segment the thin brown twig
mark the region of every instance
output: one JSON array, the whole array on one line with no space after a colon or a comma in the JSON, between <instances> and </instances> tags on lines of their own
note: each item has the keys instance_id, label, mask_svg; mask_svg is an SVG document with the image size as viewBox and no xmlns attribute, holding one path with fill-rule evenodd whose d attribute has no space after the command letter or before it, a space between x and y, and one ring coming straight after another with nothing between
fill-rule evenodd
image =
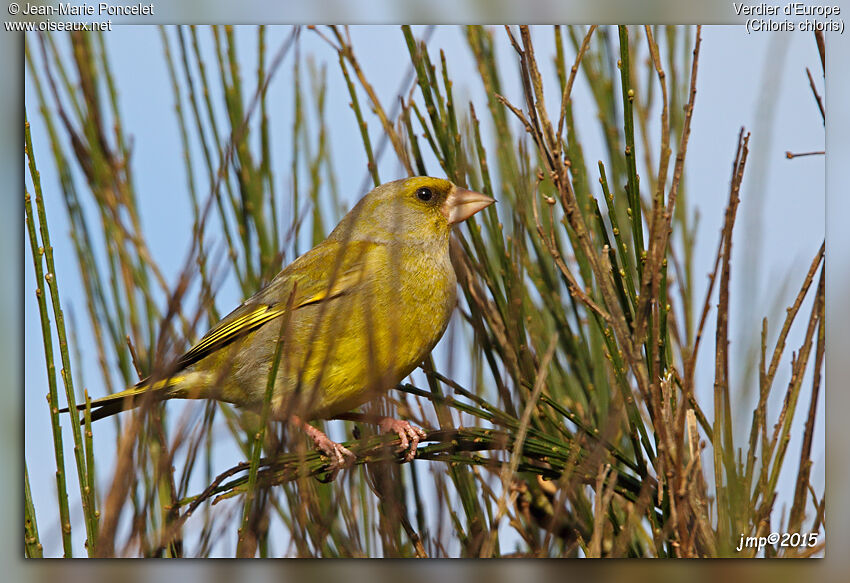
<instances>
[{"instance_id":1,"label":"thin brown twig","mask_svg":"<svg viewBox=\"0 0 850 583\"><path fill-rule=\"evenodd\" d=\"M734 480L732 463L731 410L729 394L728 332L730 267L733 230L739 201L739 192L748 153L749 134L744 135L743 126L739 132L736 156L733 165L729 199L726 210L721 239L722 243L720 270L720 281L716 321L715 344L714 415L712 434L715 485L718 508L727 508L728 504L727 488L733 485L724 486L723 469L725 468L728 480ZM729 524L724 521L718 524L720 539L726 539L729 535ZM681 425L684 426L686 416L682 415Z\"/></svg>"},{"instance_id":2,"label":"thin brown twig","mask_svg":"<svg viewBox=\"0 0 850 583\"><path fill-rule=\"evenodd\" d=\"M771 386L779 364L791 326L798 312L813 281L819 266L824 257L825 247L825 243L823 243L813 259L800 290L792 306L787 309L784 323L776 342L772 357L767 372L765 382L767 386Z\"/></svg>"},{"instance_id":3,"label":"thin brown twig","mask_svg":"<svg viewBox=\"0 0 850 583\"><path fill-rule=\"evenodd\" d=\"M790 151L786 151L785 155L787 159L792 159L798 157L810 156L815 155L825 155L825 151L821 150L822 151L812 151L808 152L796 153Z\"/></svg>"},{"instance_id":4,"label":"thin brown twig","mask_svg":"<svg viewBox=\"0 0 850 583\"><path fill-rule=\"evenodd\" d=\"M813 79L810 69L806 66L806 71L809 81L812 92L815 98L824 124L825 124L825 111L823 102L822 98L818 92Z\"/></svg>"},{"instance_id":5,"label":"thin brown twig","mask_svg":"<svg viewBox=\"0 0 850 583\"><path fill-rule=\"evenodd\" d=\"M804 432L803 443L801 449L797 480L788 525L789 531L794 531L800 526L805 513L810 473L812 462L810 458L811 453L818 400L821 384L821 371L823 364L825 349L824 303L821 299L819 303L819 318L817 344L815 360L813 369L814 373L809 407ZM819 285L819 292L823 290L823 285ZM822 270L821 281L825 278Z\"/></svg>"},{"instance_id":6,"label":"thin brown twig","mask_svg":"<svg viewBox=\"0 0 850 583\"><path fill-rule=\"evenodd\" d=\"M588 552L587 556L590 558L598 558L602 557L602 537L606 526L605 512L610 503L614 493L613 486L616 481L616 470L611 467L610 464L603 464L599 468L595 486L594 511L594 528L588 546Z\"/></svg>"},{"instance_id":7,"label":"thin brown twig","mask_svg":"<svg viewBox=\"0 0 850 583\"><path fill-rule=\"evenodd\" d=\"M539 218L539 211L536 195L532 199L532 208L538 234L552 256L555 263L567 282L570 293L581 301L604 320L610 324L612 319L611 315L600 306L579 286L578 282L563 259L555 243L554 234L550 233L548 238L544 231L543 226Z\"/></svg>"},{"instance_id":8,"label":"thin brown twig","mask_svg":"<svg viewBox=\"0 0 850 583\"><path fill-rule=\"evenodd\" d=\"M562 95L557 135L560 144L560 137L562 136L567 110L567 105L571 100L571 92L578 70L580 64L588 48L592 36L598 25L591 25L580 46L574 63L570 70L570 74L564 88Z\"/></svg>"},{"instance_id":9,"label":"thin brown twig","mask_svg":"<svg viewBox=\"0 0 850 583\"><path fill-rule=\"evenodd\" d=\"M825 45L823 31L819 30L815 30L814 34L822 67L822 72L825 76Z\"/></svg>"}]
</instances>

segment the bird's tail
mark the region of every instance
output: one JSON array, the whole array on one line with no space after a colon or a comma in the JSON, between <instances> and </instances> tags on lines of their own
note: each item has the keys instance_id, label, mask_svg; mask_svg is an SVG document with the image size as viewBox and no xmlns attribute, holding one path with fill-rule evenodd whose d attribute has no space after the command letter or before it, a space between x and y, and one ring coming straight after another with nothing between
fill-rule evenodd
<instances>
[{"instance_id":1,"label":"bird's tail","mask_svg":"<svg viewBox=\"0 0 850 583\"><path fill-rule=\"evenodd\" d=\"M117 393L95 400L91 402L91 417L93 421L131 409L140 405L149 398L153 401L160 401L175 397L180 393L179 386L185 378L181 376L175 376L151 384L150 379L144 379L135 385ZM86 407L85 403L76 405L77 411L84 411ZM61 408L59 412L68 412L69 408ZM81 424L85 421L81 420Z\"/></svg>"}]
</instances>

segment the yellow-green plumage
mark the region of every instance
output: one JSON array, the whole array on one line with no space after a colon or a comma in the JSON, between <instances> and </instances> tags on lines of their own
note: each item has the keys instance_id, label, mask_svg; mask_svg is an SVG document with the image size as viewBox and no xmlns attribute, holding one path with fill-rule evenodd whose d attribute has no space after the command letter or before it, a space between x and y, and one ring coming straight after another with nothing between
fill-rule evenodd
<instances>
[{"instance_id":1,"label":"yellow-green plumage","mask_svg":"<svg viewBox=\"0 0 850 583\"><path fill-rule=\"evenodd\" d=\"M456 278L448 255L451 226L490 204L493 199L459 188L448 181L424 176L384 184L371 191L347 214L326 240L294 261L261 290L224 318L178 361L178 370L171 378L152 386L146 380L126 391L92 402L94 419L140 402L139 395L153 390L155 398L214 398L257 410L262 405L278 339L282 337L281 358L273 392L272 414L280 419L294 414L304 419L325 418L347 412L395 386L421 362L442 337L456 302Z\"/></svg>"}]
</instances>

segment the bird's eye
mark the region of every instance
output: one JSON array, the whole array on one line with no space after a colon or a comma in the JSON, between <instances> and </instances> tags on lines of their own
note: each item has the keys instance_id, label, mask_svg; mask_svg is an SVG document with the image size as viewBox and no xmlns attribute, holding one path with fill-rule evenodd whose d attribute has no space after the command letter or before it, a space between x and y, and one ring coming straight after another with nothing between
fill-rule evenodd
<instances>
[{"instance_id":1,"label":"bird's eye","mask_svg":"<svg viewBox=\"0 0 850 583\"><path fill-rule=\"evenodd\" d=\"M416 192L416 196L421 200L426 202L432 200L433 196L431 189L425 187L421 187Z\"/></svg>"}]
</instances>

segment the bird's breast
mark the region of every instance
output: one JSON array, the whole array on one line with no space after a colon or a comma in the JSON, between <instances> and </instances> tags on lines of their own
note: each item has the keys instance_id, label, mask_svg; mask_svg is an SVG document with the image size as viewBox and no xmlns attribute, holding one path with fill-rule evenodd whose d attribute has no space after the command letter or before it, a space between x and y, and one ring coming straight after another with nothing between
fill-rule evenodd
<instances>
[{"instance_id":1,"label":"bird's breast","mask_svg":"<svg viewBox=\"0 0 850 583\"><path fill-rule=\"evenodd\" d=\"M404 246L371 263L362 280L340 295L296 309L289 318L273 404L278 409L290 410L309 419L330 416L352 409L397 385L419 365L439 341L446 329L456 302L456 277L447 251L436 253L416 247ZM228 382L234 392L245 401L261 402L267 382L272 354L268 353L239 359ZM267 336L254 342L258 346L275 347L280 327L264 326L255 334Z\"/></svg>"},{"instance_id":2,"label":"bird's breast","mask_svg":"<svg viewBox=\"0 0 850 583\"><path fill-rule=\"evenodd\" d=\"M409 250L397 261L391 260L371 275L370 280L363 289L345 302L335 302L338 308L330 318L338 323L334 328L338 331L331 354L326 354L324 359L322 414L350 409L396 386L420 364L439 341L446 329L456 302L456 277L446 252L443 257Z\"/></svg>"}]
</instances>

